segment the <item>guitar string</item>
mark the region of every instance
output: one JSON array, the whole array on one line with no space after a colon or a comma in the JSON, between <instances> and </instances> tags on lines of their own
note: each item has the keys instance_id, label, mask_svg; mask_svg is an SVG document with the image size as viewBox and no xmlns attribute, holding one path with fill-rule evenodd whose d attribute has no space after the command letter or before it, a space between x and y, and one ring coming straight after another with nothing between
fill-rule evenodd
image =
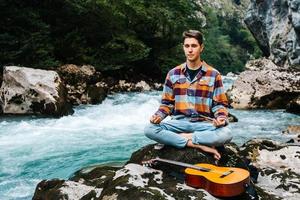
<instances>
[{"instance_id":1,"label":"guitar string","mask_svg":"<svg viewBox=\"0 0 300 200\"><path fill-rule=\"evenodd\" d=\"M187 166L185 166L184 167L200 171L202 171L202 172L206 170L210 170L207 172L217 173L215 174L223 175L228 172L230 172L230 170L232 170L234 173L235 171L231 169L230 168L229 171L223 172L209 168L199 166L195 165L185 164L183 164ZM180 167L180 165L183 166L183 165L178 163L174 161L170 161L161 159L158 160L148 161L149 164L150 162L150 164L155 162L156 161L165 162L171 164L179 165ZM188 165L190 166L189 168ZM197 168L199 169L194 169Z\"/></svg>"},{"instance_id":2,"label":"guitar string","mask_svg":"<svg viewBox=\"0 0 300 200\"><path fill-rule=\"evenodd\" d=\"M189 168L201 171L209 170L209 172L213 171L215 173L221 175L223 175L227 172L223 172L216 170L214 170L210 168L202 167L196 165L186 164L183 165L190 166L192 167L186 167ZM159 159L156 160L159 161L168 163L178 165L180 165L180 163L176 161L171 161L164 159L159 158ZM195 167L196 166L196 168L201 168L199 169L192 168ZM203 169L205 170L202 170Z\"/></svg>"},{"instance_id":3,"label":"guitar string","mask_svg":"<svg viewBox=\"0 0 300 200\"><path fill-rule=\"evenodd\" d=\"M221 175L223 175L231 170L234 172L236 172L234 170L230 169L229 171L223 172L216 170L209 168L211 169L205 168L206 170L210 170L207 172L211 172ZM190 167L186 167L188 168L200 171L204 172L202 171L204 170L192 168ZM195 166L197 166L196 164Z\"/></svg>"}]
</instances>

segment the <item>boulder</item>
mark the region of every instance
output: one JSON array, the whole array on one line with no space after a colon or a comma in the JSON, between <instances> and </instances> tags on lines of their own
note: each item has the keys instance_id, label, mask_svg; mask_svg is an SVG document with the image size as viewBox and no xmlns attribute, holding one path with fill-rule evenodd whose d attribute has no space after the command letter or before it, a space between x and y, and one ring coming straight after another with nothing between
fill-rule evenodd
<instances>
[{"instance_id":1,"label":"boulder","mask_svg":"<svg viewBox=\"0 0 300 200\"><path fill-rule=\"evenodd\" d=\"M263 52L265 56L270 58L276 65L282 66L287 66L300 67L300 13L300 4L299 0L276 0L278 1L270 0L251 0L251 2L245 17L245 22L247 26L252 33L258 44L260 48Z\"/></svg>"},{"instance_id":2,"label":"boulder","mask_svg":"<svg viewBox=\"0 0 300 200\"><path fill-rule=\"evenodd\" d=\"M105 200L110 199L119 200L117 199L127 200L136 199L141 200L147 199L151 200L162 199L216 199L203 189L197 189L190 187L185 184L183 170L185 168L163 163L159 163L151 168L142 166L140 162L157 157L194 164L197 163L206 163L215 164L215 160L210 155L194 149L178 149L168 146L163 146L163 148L156 148L157 144L150 144L133 153L130 159L124 166L120 167L96 166L80 170L73 175L69 180L44 180L37 185L33 199L97 199ZM232 143L224 146L226 147L219 150L223 156L217 165L244 168L250 170L253 183L252 191L231 199L260 199L264 200L273 199L288 199L295 200L300 198L300 172L299 168L300 160L300 147L295 144L280 143L270 140L250 140L240 147Z\"/></svg>"},{"instance_id":3,"label":"boulder","mask_svg":"<svg viewBox=\"0 0 300 200\"><path fill-rule=\"evenodd\" d=\"M291 113L300 114L300 94L298 97L290 101L287 106L287 111Z\"/></svg>"},{"instance_id":4,"label":"boulder","mask_svg":"<svg viewBox=\"0 0 300 200\"><path fill-rule=\"evenodd\" d=\"M101 73L96 71L94 67L89 65L78 66L71 64L60 66L57 71L63 79L67 87L68 99L73 105L86 104L97 104L102 102L106 98L108 91L108 86L103 80Z\"/></svg>"},{"instance_id":5,"label":"boulder","mask_svg":"<svg viewBox=\"0 0 300 200\"><path fill-rule=\"evenodd\" d=\"M38 184L34 195L33 200L40 200L47 199L52 200L59 199L78 200L80 199L85 200L98 199L102 191L103 190L92 186L85 185L78 182L61 180L57 179L47 181L46 179Z\"/></svg>"},{"instance_id":6,"label":"boulder","mask_svg":"<svg viewBox=\"0 0 300 200\"><path fill-rule=\"evenodd\" d=\"M287 126L287 129L283 131L283 133L288 134L300 134L300 125L291 125Z\"/></svg>"},{"instance_id":7,"label":"boulder","mask_svg":"<svg viewBox=\"0 0 300 200\"><path fill-rule=\"evenodd\" d=\"M286 129L287 130L282 131L283 134L288 135L291 139L287 142L292 143L300 143L300 125L288 125Z\"/></svg>"},{"instance_id":8,"label":"boulder","mask_svg":"<svg viewBox=\"0 0 300 200\"><path fill-rule=\"evenodd\" d=\"M281 144L277 142L270 140L251 140L244 144L241 149L240 154L241 155L249 159L249 165L254 166L257 170L257 180L256 187L273 197L270 199L283 199L296 200L300 199L300 172L299 168L300 162L300 148L299 144Z\"/></svg>"},{"instance_id":9,"label":"boulder","mask_svg":"<svg viewBox=\"0 0 300 200\"><path fill-rule=\"evenodd\" d=\"M271 108L269 109L283 108L287 108L288 104L299 96L300 92L300 70L294 69L283 69L274 64L271 60L264 58L260 59L254 60L249 61L246 65L246 71L241 73L227 93L231 106L236 109Z\"/></svg>"},{"instance_id":10,"label":"boulder","mask_svg":"<svg viewBox=\"0 0 300 200\"><path fill-rule=\"evenodd\" d=\"M162 90L162 84L153 82L150 78L147 82L143 80L138 81L122 80L124 79L118 80L110 76L103 76L100 72L96 71L94 67L89 65L78 66L71 64L60 66L57 71L60 75L65 83L67 89L69 102L74 105L85 104L97 104L102 102L106 97L108 93L119 92L138 92L149 91L153 89L158 90Z\"/></svg>"},{"instance_id":11,"label":"boulder","mask_svg":"<svg viewBox=\"0 0 300 200\"><path fill-rule=\"evenodd\" d=\"M125 80L119 80L117 83L113 84L110 88L111 91L117 92L121 92L125 91L130 92L144 92L149 91L153 89L158 90L162 89L162 84L156 83L151 82L150 80L147 82L146 82L142 80L138 82L134 83L135 82L129 82Z\"/></svg>"},{"instance_id":12,"label":"boulder","mask_svg":"<svg viewBox=\"0 0 300 200\"><path fill-rule=\"evenodd\" d=\"M76 194L64 192L72 189L66 189L66 185L72 185L73 189L76 181L78 188L86 186L90 187L90 191L85 191L79 199L86 199L87 196L97 199L118 199L127 200L136 199L141 200L147 199L151 200L164 199L216 199L204 190L190 187L185 184L184 179L183 167L176 166L162 163L159 163L151 168L141 165L142 161L148 160L157 157L194 164L199 163L206 163L215 164L215 160L213 159L212 155L204 153L195 149L186 148L184 149L177 149L169 146L165 146L161 149L156 148L156 144L148 145L133 153L129 161L123 167L109 167L99 166L81 170L75 173L73 177L66 181L62 180L45 180L39 183L36 189L33 199L49 199L49 191L52 191L51 195L57 198L71 199L71 196ZM222 157L218 164L221 166L231 166L249 169L243 158L238 154L239 148L233 144L229 144L220 150ZM235 198L236 199L250 199L250 195L246 193ZM259 192L260 197L270 198L273 197L263 191ZM101 192L100 196L96 191Z\"/></svg>"},{"instance_id":13,"label":"boulder","mask_svg":"<svg viewBox=\"0 0 300 200\"><path fill-rule=\"evenodd\" d=\"M73 85L84 82L92 82L95 76L96 76L97 74L98 78L102 75L98 72L96 74L96 71L94 67L89 65L78 66L71 64L67 64L62 66L57 69L58 73L60 74L67 84Z\"/></svg>"},{"instance_id":14,"label":"boulder","mask_svg":"<svg viewBox=\"0 0 300 200\"><path fill-rule=\"evenodd\" d=\"M5 66L3 73L3 82L0 91L0 103L4 114L38 114L60 116L73 113L71 106L67 102L66 93L66 89L59 76L55 71L35 69L23 67L11 66Z\"/></svg>"}]
</instances>

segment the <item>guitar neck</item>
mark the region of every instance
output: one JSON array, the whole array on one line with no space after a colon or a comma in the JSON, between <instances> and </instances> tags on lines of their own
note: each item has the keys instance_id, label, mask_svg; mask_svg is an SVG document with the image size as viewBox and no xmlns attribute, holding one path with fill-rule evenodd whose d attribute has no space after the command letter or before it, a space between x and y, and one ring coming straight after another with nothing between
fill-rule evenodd
<instances>
[{"instance_id":1,"label":"guitar neck","mask_svg":"<svg viewBox=\"0 0 300 200\"><path fill-rule=\"evenodd\" d=\"M207 172L211 171L211 169L200 167L198 166L185 163L171 160L159 158L156 158L155 161L158 161L171 164L183 167L190 168L198 170Z\"/></svg>"}]
</instances>

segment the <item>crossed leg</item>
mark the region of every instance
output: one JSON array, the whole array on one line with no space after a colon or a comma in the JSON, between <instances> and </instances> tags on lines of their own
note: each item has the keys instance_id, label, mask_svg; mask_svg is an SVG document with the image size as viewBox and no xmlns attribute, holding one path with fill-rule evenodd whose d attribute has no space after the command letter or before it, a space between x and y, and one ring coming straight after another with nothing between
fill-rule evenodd
<instances>
[{"instance_id":1,"label":"crossed leg","mask_svg":"<svg viewBox=\"0 0 300 200\"><path fill-rule=\"evenodd\" d=\"M159 124L149 124L145 129L145 134L147 137L160 143L169 145L174 146L178 148L182 148L186 146L186 147L195 148L205 152L213 154L215 159L219 160L221 156L220 154L215 148L205 144L201 144L193 142L192 135L193 137L193 130L192 126L196 125L186 120L171 120L166 122L162 122Z\"/></svg>"}]
</instances>

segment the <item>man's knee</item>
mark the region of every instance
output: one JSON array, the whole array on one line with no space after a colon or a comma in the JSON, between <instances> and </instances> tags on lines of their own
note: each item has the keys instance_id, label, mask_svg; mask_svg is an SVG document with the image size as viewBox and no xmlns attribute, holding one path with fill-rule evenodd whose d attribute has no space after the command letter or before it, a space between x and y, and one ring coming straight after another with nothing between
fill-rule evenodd
<instances>
[{"instance_id":1,"label":"man's knee","mask_svg":"<svg viewBox=\"0 0 300 200\"><path fill-rule=\"evenodd\" d=\"M219 137L220 135L222 142L223 143L229 143L232 139L232 134L231 129L227 127L223 127L220 131Z\"/></svg>"},{"instance_id":2,"label":"man's knee","mask_svg":"<svg viewBox=\"0 0 300 200\"><path fill-rule=\"evenodd\" d=\"M219 128L218 127L217 132L215 136L217 137L213 137L211 141L210 141L212 146L221 146L225 144L230 142L232 139L231 130L227 127L221 127L223 128Z\"/></svg>"},{"instance_id":3,"label":"man's knee","mask_svg":"<svg viewBox=\"0 0 300 200\"><path fill-rule=\"evenodd\" d=\"M154 139L156 134L158 133L159 126L155 124L150 123L144 128L144 132L145 136L151 139Z\"/></svg>"}]
</instances>

